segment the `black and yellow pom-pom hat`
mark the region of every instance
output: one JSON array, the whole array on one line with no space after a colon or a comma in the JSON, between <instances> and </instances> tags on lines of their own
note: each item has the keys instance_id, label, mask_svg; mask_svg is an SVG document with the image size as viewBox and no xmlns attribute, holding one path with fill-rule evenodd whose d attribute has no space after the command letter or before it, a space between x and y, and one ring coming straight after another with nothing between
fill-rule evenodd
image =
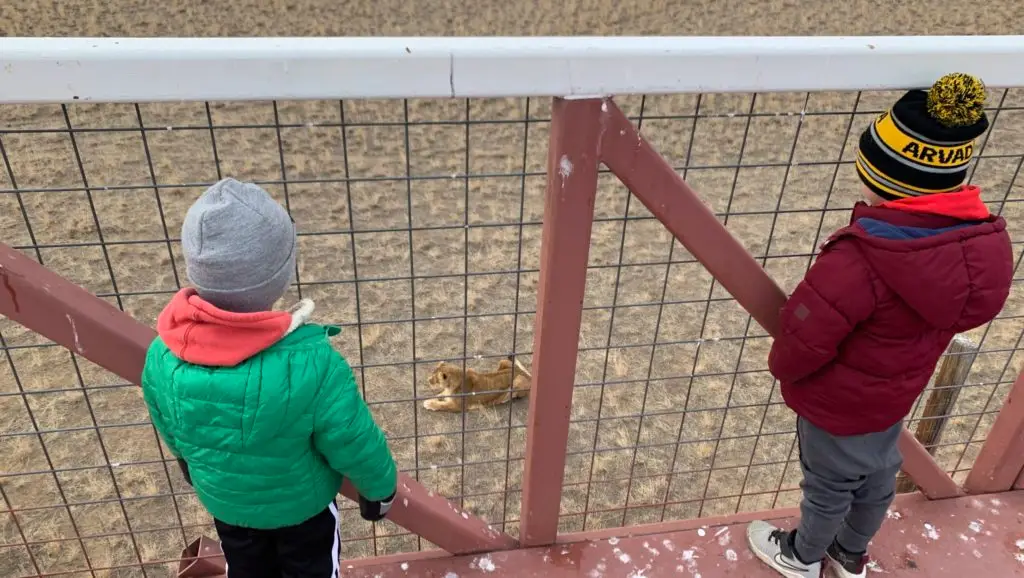
<instances>
[{"instance_id":1,"label":"black and yellow pom-pom hat","mask_svg":"<svg viewBox=\"0 0 1024 578\"><path fill-rule=\"evenodd\" d=\"M985 87L981 80L968 74L954 73L942 77L928 90L911 90L896 102L891 109L880 115L861 136L856 164L858 174L867 187L884 199L891 200L955 191L963 185L975 147L975 140L990 126L984 111Z\"/></svg>"}]
</instances>

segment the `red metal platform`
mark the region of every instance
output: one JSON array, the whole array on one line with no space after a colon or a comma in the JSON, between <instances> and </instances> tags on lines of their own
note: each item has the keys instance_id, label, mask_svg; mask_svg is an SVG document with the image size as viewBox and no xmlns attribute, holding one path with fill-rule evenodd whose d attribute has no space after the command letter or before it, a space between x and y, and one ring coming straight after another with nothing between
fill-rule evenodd
<instances>
[{"instance_id":1,"label":"red metal platform","mask_svg":"<svg viewBox=\"0 0 1024 578\"><path fill-rule=\"evenodd\" d=\"M779 576L752 556L745 541L746 523L759 515L743 514L735 516L687 521L560 536L563 543L556 546L470 556L421 559L425 555L389 558L388 563L346 564L346 575L355 578L473 578L499 574L522 577L602 577L647 578L674 576L712 578L730 576L755 578ZM900 495L890 511L890 516L872 546L869 576L900 578L982 576L994 578L1024 576L1024 490L1007 493L931 501L918 494ZM781 526L790 527L795 524L797 511L790 509L768 513Z\"/></svg>"}]
</instances>

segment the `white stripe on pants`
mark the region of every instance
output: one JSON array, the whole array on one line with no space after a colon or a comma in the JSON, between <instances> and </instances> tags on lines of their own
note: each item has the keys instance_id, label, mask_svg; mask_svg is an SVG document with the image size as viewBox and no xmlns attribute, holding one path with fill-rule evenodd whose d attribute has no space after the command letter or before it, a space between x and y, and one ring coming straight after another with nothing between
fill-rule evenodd
<instances>
[{"instance_id":1,"label":"white stripe on pants","mask_svg":"<svg viewBox=\"0 0 1024 578\"><path fill-rule=\"evenodd\" d=\"M340 578L340 567L339 563L340 553L340 519L338 510L335 501L328 505L328 508L335 520L335 533L332 553L333 571L330 578Z\"/></svg>"}]
</instances>

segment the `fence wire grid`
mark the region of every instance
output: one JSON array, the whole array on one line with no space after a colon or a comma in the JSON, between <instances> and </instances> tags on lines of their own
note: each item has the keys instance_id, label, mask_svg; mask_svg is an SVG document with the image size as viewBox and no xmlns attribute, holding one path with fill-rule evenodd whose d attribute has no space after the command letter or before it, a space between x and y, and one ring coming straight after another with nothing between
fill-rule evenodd
<instances>
[{"instance_id":1,"label":"fence wire grid","mask_svg":"<svg viewBox=\"0 0 1024 578\"><path fill-rule=\"evenodd\" d=\"M345 328L335 345L349 361L403 471L503 530L517 534L527 405L524 400L468 413L431 413L422 403L434 395L426 380L440 360L487 371L510 354L530 366L538 270L550 101L512 99L0 106L0 239L148 324L186 279L178 236L186 209L207 185L227 176L259 183L287 207L300 229L297 281L285 301L313 298L317 320ZM766 367L770 339L610 173L600 175L559 529L575 531L794 505L799 498L794 421ZM0 455L4 456L0 480L0 576L172 577L182 546L202 534L215 535L210 519L161 447L137 388L6 319L0 319ZM899 93L708 94L618 98L621 107L785 289L793 289L829 232L845 224L860 187L852 165L859 133ZM991 208L1009 222L1018 272L1009 302L998 320L968 335L980 348L934 451L939 464L961 482L1022 364L1024 300L1019 276L1024 230L1024 89L989 91L991 127L971 171ZM343 558L379 555L434 547L389 522L367 525L349 508L342 514Z\"/></svg>"}]
</instances>

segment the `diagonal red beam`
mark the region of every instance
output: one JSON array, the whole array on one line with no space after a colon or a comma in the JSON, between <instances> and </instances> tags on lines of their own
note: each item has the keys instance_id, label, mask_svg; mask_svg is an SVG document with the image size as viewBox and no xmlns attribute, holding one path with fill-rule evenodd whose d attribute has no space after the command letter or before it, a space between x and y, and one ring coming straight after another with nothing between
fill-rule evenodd
<instances>
[{"instance_id":1,"label":"diagonal red beam","mask_svg":"<svg viewBox=\"0 0 1024 578\"><path fill-rule=\"evenodd\" d=\"M0 314L61 345L132 383L139 384L147 348L156 336L154 331L106 302L47 269L20 252L4 244L0 244ZM454 554L509 549L518 546L515 539L492 528L482 520L458 509L446 499L429 492L415 480L400 473L398 492L389 520ZM354 498L354 491L346 484L341 490L347 497Z\"/></svg>"},{"instance_id":2,"label":"diagonal red beam","mask_svg":"<svg viewBox=\"0 0 1024 578\"><path fill-rule=\"evenodd\" d=\"M973 465L965 482L965 488L970 493L986 493L1007 491L1014 487L1024 487L1024 371L1022 371L1012 387Z\"/></svg>"},{"instance_id":3,"label":"diagonal red beam","mask_svg":"<svg viewBox=\"0 0 1024 578\"><path fill-rule=\"evenodd\" d=\"M770 335L777 333L779 313L787 296L735 237L721 224L711 210L652 146L642 137L629 120L614 103L610 102L601 142L601 160L651 212L704 266L713 276L752 316ZM927 497L932 499L954 497L963 493L950 476L935 461L910 432L904 429L899 443L904 459L904 471Z\"/></svg>"}]
</instances>

